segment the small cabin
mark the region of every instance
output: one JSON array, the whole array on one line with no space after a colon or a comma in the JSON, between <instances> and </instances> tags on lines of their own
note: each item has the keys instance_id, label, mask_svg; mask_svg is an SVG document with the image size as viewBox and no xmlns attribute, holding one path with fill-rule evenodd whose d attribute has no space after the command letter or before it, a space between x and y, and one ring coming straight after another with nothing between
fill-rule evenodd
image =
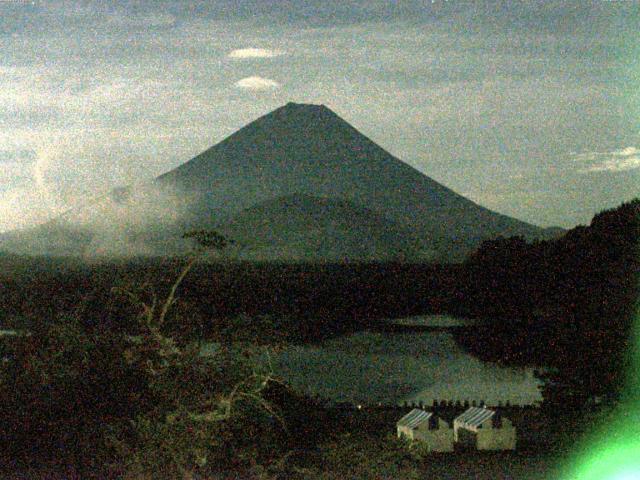
<instances>
[{"instance_id":1,"label":"small cabin","mask_svg":"<svg viewBox=\"0 0 640 480\"><path fill-rule=\"evenodd\" d=\"M398 438L405 438L415 441L419 441L427 445L429 451L436 452L452 452L454 443L453 430L447 422L437 417L431 412L427 412L420 409L414 409L397 421L397 432Z\"/></svg>"},{"instance_id":2,"label":"small cabin","mask_svg":"<svg viewBox=\"0 0 640 480\"><path fill-rule=\"evenodd\" d=\"M516 430L511 421L495 411L484 407L471 407L458 417L454 419L453 429L454 431L454 440L461 448L483 450L514 450L516 447Z\"/></svg>"}]
</instances>

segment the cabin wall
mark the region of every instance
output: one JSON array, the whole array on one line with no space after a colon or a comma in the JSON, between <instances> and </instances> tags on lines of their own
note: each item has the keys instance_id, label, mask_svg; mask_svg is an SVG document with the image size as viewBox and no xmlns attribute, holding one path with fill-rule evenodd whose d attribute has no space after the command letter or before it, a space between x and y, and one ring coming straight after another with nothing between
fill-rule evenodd
<instances>
[{"instance_id":1,"label":"cabin wall","mask_svg":"<svg viewBox=\"0 0 640 480\"><path fill-rule=\"evenodd\" d=\"M438 429L429 429L427 421L414 430L406 426L397 426L397 434L398 438L405 438L422 442L428 446L429 451L436 452L452 452L454 448L453 430L444 420L438 419Z\"/></svg>"},{"instance_id":2,"label":"cabin wall","mask_svg":"<svg viewBox=\"0 0 640 480\"><path fill-rule=\"evenodd\" d=\"M407 426L398 426L397 429L397 434L398 438L406 438L412 440L414 439L414 433L413 429L412 429Z\"/></svg>"},{"instance_id":3,"label":"cabin wall","mask_svg":"<svg viewBox=\"0 0 640 480\"><path fill-rule=\"evenodd\" d=\"M428 429L428 423L419 426L414 433L416 440L422 441L428 445L430 451L437 452L452 452L454 449L454 441L453 428L450 427L449 424L441 419L438 418L437 429Z\"/></svg>"},{"instance_id":4,"label":"cabin wall","mask_svg":"<svg viewBox=\"0 0 640 480\"><path fill-rule=\"evenodd\" d=\"M427 444L430 451L437 452L451 452L454 450L453 431L450 427L445 429L440 429L427 431L417 432L416 433L415 439L423 442Z\"/></svg>"},{"instance_id":5,"label":"cabin wall","mask_svg":"<svg viewBox=\"0 0 640 480\"><path fill-rule=\"evenodd\" d=\"M467 432L472 432L476 431L474 430L469 429L462 424L454 420L453 426L454 434L454 439L455 443L460 441L460 435L463 434L463 435Z\"/></svg>"},{"instance_id":6,"label":"cabin wall","mask_svg":"<svg viewBox=\"0 0 640 480\"><path fill-rule=\"evenodd\" d=\"M486 420L477 430L468 429L458 424L454 425L455 434L454 436L455 442L465 449L490 450L514 450L516 447L516 431L511 422L507 418L502 418L502 427L493 429L491 419Z\"/></svg>"}]
</instances>

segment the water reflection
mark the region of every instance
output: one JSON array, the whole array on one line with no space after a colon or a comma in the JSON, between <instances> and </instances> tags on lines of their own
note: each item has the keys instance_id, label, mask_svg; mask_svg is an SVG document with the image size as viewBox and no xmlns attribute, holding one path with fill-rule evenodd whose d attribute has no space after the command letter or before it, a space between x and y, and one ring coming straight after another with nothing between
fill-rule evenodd
<instances>
[{"instance_id":1,"label":"water reflection","mask_svg":"<svg viewBox=\"0 0 640 480\"><path fill-rule=\"evenodd\" d=\"M492 405L508 401L513 404L529 405L542 400L538 387L540 383L533 375L533 369L508 368L480 361L463 351L455 342L452 334L445 331L401 333L361 332L329 340L318 346L297 346L288 348L277 357L276 362L279 373L299 390L337 401L376 403L388 403L421 402L431 404L434 399L484 401Z\"/></svg>"},{"instance_id":2,"label":"water reflection","mask_svg":"<svg viewBox=\"0 0 640 480\"><path fill-rule=\"evenodd\" d=\"M485 401L489 405L507 402L520 405L529 405L542 400L538 387L540 383L533 375L533 368L509 368L483 362L463 351L456 343L451 332L441 329L431 331L397 332L364 331L331 339L318 345L290 346L272 357L273 364L278 373L297 390L338 402L399 404L410 402L432 404L433 400ZM419 318L422 326L443 326L458 327L462 324L452 317L414 317L401 320L410 323Z\"/></svg>"}]
</instances>

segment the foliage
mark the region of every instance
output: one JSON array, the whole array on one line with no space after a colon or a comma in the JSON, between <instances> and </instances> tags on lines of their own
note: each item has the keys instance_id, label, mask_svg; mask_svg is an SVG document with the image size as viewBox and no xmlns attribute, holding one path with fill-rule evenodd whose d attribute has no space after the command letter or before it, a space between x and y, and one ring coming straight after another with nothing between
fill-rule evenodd
<instances>
[{"instance_id":1,"label":"foliage","mask_svg":"<svg viewBox=\"0 0 640 480\"><path fill-rule=\"evenodd\" d=\"M75 457L78 463L102 461L105 447L103 439L109 424L117 418L134 414L137 407L135 400L140 394L140 383L136 371L125 364L123 359L124 345L123 338L105 331L86 329L78 317L66 315L47 322L34 323L34 328L27 335L4 339L0 353L2 360L0 371L0 435L5 446L2 454L15 456L29 454L39 458L48 454Z\"/></svg>"},{"instance_id":2,"label":"foliage","mask_svg":"<svg viewBox=\"0 0 640 480\"><path fill-rule=\"evenodd\" d=\"M465 263L459 289L463 293L456 305L457 313L483 318L486 324L471 335L458 337L469 350L485 359L511 363L552 367L541 377L545 383L542 391L545 401L574 410L593 396L618 397L623 386L628 364L634 308L637 304L640 268L640 198L594 216L589 227L576 227L557 240L528 244L519 238L501 239L485 242Z\"/></svg>"},{"instance_id":3,"label":"foliage","mask_svg":"<svg viewBox=\"0 0 640 480\"><path fill-rule=\"evenodd\" d=\"M153 474L155 478L189 478L196 473L208 472L211 468L232 467L260 456L260 448L253 438L271 428L281 428L269 420L279 416L261 394L272 379L272 371L262 368L250 355L224 348L209 356L202 356L195 345L179 346L164 337L156 340L147 339L136 343L126 352L126 357L147 375L150 399L148 406L129 423L122 424L117 432L110 437L121 458L119 467L134 475Z\"/></svg>"},{"instance_id":4,"label":"foliage","mask_svg":"<svg viewBox=\"0 0 640 480\"><path fill-rule=\"evenodd\" d=\"M123 425L110 437L122 460L118 467L135 476L147 474L169 478L191 478L197 473L209 471L212 465L218 468L257 457L260 450L253 441L247 441L251 434L264 429L264 423L278 415L262 394L269 384L275 380L272 369L261 364L259 357L251 347L237 348L221 345L212 354L204 355L199 341L181 344L165 333L165 322L170 308L176 301L176 292L180 284L198 259L197 254L188 262L171 287L165 300L160 306L154 294L149 304L128 290L118 290L139 305L138 332L128 337L128 346L124 353L125 361L144 377L148 398L143 409L133 420ZM214 232L196 232L191 236L197 239L200 245L207 248L223 248L227 243L225 238Z\"/></svg>"},{"instance_id":5,"label":"foliage","mask_svg":"<svg viewBox=\"0 0 640 480\"><path fill-rule=\"evenodd\" d=\"M114 293L127 298L135 308L135 321L124 331L113 331L85 320L80 309L72 316L61 316L52 321L34 322L30 334L3 342L0 372L0 432L17 451L75 457L78 464L105 463L110 458L113 472L120 476L164 478L187 478L214 470L248 465L275 454L268 438L283 428L280 416L263 395L266 388L278 380L273 376L268 349L259 349L248 343L242 345L220 344L211 354L203 354L200 341L184 341L173 337L166 331L171 309L176 303L178 287L199 258L198 253L190 258L168 290L163 302L145 285L138 289L115 288ZM222 248L226 244L219 235L208 235L202 245ZM267 442L263 444L254 441L256 436Z\"/></svg>"},{"instance_id":6,"label":"foliage","mask_svg":"<svg viewBox=\"0 0 640 480\"><path fill-rule=\"evenodd\" d=\"M293 332L292 341L313 341L372 325L378 319L420 314L447 306L447 299L455 294L454 274L458 267L388 263L351 264L293 264L214 262L195 262L176 294L180 299L171 306L171 314L165 320L166 332L177 338L216 337L234 318L244 315L250 318L270 316L279 322L284 319ZM3 299L0 312L4 321L14 318L49 318L52 312L72 311L83 304L82 322L95 326L99 325L126 331L132 326L131 318L137 314L136 304L113 295L110 290L116 285L135 293L148 304L152 303L152 284L158 297L166 298L173 283L184 267L184 258L144 258L79 265L68 265L65 260L32 258L18 261L0 260L0 294Z\"/></svg>"},{"instance_id":7,"label":"foliage","mask_svg":"<svg viewBox=\"0 0 640 480\"><path fill-rule=\"evenodd\" d=\"M66 455L88 464L110 460L116 476L186 478L228 469L242 471L256 478L411 478L424 452L357 433L333 435L323 406L293 395L274 378L265 344L278 345L293 338L306 339L355 327L389 312L404 314L435 308L486 320L469 338L458 337L466 347L479 356L508 363L549 366L542 375L545 403L575 409L595 395L616 397L623 382L631 312L637 298L638 250L640 200L597 215L588 227L576 227L559 240L529 244L518 238L488 241L463 265L444 268L388 265L338 267L334 266L246 266L198 268L199 252L188 258L186 264L164 263L151 268L145 263L127 265L121 277L111 264L97 277L72 268L57 277L35 263L23 268L21 279L1 282L7 311L28 317L30 335L0 340L0 434L5 453ZM109 299L90 290L91 279L99 278L99 286L118 284L122 277L130 279ZM227 245L222 238L195 233L190 237L204 249ZM203 355L201 343L206 323L207 333L219 343L210 355ZM316 460L301 459L293 449L297 444L317 454ZM157 275L164 295L156 295L149 285ZM51 303L42 300L43 292L51 292ZM81 308L68 308L84 296ZM334 324L313 321L333 317ZM346 317L354 321L349 327L341 323Z\"/></svg>"},{"instance_id":8,"label":"foliage","mask_svg":"<svg viewBox=\"0 0 640 480\"><path fill-rule=\"evenodd\" d=\"M188 232L183 235L183 238L188 239L193 239L201 250L221 250L227 247L232 242L224 236L215 231L207 230L196 230Z\"/></svg>"}]
</instances>

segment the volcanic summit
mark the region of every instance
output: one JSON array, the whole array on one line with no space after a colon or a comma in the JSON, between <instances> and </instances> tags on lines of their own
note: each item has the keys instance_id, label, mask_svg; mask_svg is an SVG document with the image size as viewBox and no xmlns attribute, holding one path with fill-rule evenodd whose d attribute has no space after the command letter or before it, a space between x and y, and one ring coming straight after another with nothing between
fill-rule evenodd
<instances>
[{"instance_id":1,"label":"volcanic summit","mask_svg":"<svg viewBox=\"0 0 640 480\"><path fill-rule=\"evenodd\" d=\"M489 210L461 196L398 159L365 136L326 106L289 103L252 122L189 161L136 189L120 190L103 199L39 227L6 235L0 249L53 254L169 255L184 252L189 246L181 238L181 232L196 229L216 229L236 241L228 253L231 258L282 261L458 261L485 240L499 236L521 235L528 239L547 238L556 233Z\"/></svg>"}]
</instances>

